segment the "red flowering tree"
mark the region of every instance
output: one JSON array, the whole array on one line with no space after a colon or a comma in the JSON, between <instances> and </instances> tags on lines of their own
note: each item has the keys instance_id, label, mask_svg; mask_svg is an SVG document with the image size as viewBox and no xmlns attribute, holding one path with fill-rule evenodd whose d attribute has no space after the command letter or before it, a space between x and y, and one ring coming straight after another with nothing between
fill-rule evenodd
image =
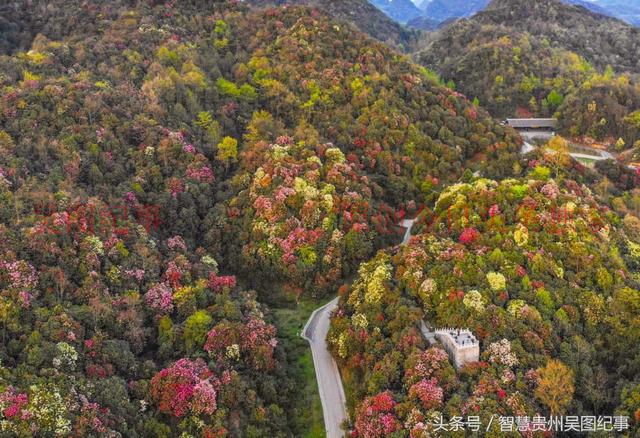
<instances>
[{"instance_id":1,"label":"red flowering tree","mask_svg":"<svg viewBox=\"0 0 640 438\"><path fill-rule=\"evenodd\" d=\"M474 243L480 236L480 232L477 229L473 228L465 228L461 234L459 238L459 241L464 244L467 245Z\"/></svg>"},{"instance_id":2,"label":"red flowering tree","mask_svg":"<svg viewBox=\"0 0 640 438\"><path fill-rule=\"evenodd\" d=\"M396 403L390 391L385 391L374 396L366 398L356 410L355 418L355 428L354 433L356 437L369 438L385 437L401 428L401 425L395 414L394 410Z\"/></svg>"},{"instance_id":3,"label":"red flowering tree","mask_svg":"<svg viewBox=\"0 0 640 438\"><path fill-rule=\"evenodd\" d=\"M226 289L228 290L233 289L236 285L236 276L219 276L215 273L211 273L209 277L209 285L214 292L220 292Z\"/></svg>"},{"instance_id":4,"label":"red flowering tree","mask_svg":"<svg viewBox=\"0 0 640 438\"><path fill-rule=\"evenodd\" d=\"M0 394L0 407L5 418L9 419L16 417L28 418L29 414L25 409L28 403L28 397L26 393L20 393L10 386L4 392Z\"/></svg>"}]
</instances>

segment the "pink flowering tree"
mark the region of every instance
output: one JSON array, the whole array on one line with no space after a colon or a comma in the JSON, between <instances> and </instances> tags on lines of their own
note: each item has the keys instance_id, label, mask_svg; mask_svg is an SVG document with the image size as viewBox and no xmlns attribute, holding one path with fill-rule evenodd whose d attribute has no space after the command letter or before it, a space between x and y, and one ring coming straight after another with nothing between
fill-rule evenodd
<instances>
[{"instance_id":1,"label":"pink flowering tree","mask_svg":"<svg viewBox=\"0 0 640 438\"><path fill-rule=\"evenodd\" d=\"M154 376L151 381L151 396L161 412L179 418L189 414L198 415L211 415L217 410L217 387L219 382L201 359L193 361L189 359L183 358L174 363L171 367L163 369Z\"/></svg>"},{"instance_id":2,"label":"pink flowering tree","mask_svg":"<svg viewBox=\"0 0 640 438\"><path fill-rule=\"evenodd\" d=\"M443 401L443 389L439 386L437 381L434 377L430 379L423 379L412 386L409 390L409 397L415 397L419 400L423 407L427 410L440 407Z\"/></svg>"},{"instance_id":3,"label":"pink flowering tree","mask_svg":"<svg viewBox=\"0 0 640 438\"><path fill-rule=\"evenodd\" d=\"M109 436L116 433L108 427L115 423L109 410L100 406L99 404L91 402L83 395L80 395L80 411L74 425L74 436L88 436L92 435Z\"/></svg>"},{"instance_id":4,"label":"pink flowering tree","mask_svg":"<svg viewBox=\"0 0 640 438\"><path fill-rule=\"evenodd\" d=\"M435 378L435 382L448 388L454 386L456 381L456 373L449 361L446 351L439 347L433 347L421 352L416 352L409 357L405 372L404 380L408 386L412 386L422 381L431 381Z\"/></svg>"},{"instance_id":5,"label":"pink flowering tree","mask_svg":"<svg viewBox=\"0 0 640 438\"><path fill-rule=\"evenodd\" d=\"M0 407L2 414L5 419L27 419L31 415L26 408L28 401L28 397L26 393L18 393L14 387L10 386L0 395Z\"/></svg>"},{"instance_id":6,"label":"pink flowering tree","mask_svg":"<svg viewBox=\"0 0 640 438\"><path fill-rule=\"evenodd\" d=\"M188 249L184 240L181 236L177 235L167 240L167 245L170 249L174 251L184 252Z\"/></svg>"},{"instance_id":7,"label":"pink flowering tree","mask_svg":"<svg viewBox=\"0 0 640 438\"><path fill-rule=\"evenodd\" d=\"M171 313L174 307L173 303L172 290L166 283L157 283L151 287L144 296L145 301L148 306L158 313L163 314Z\"/></svg>"},{"instance_id":8,"label":"pink flowering tree","mask_svg":"<svg viewBox=\"0 0 640 438\"><path fill-rule=\"evenodd\" d=\"M214 174L210 167L205 165L200 167L195 166L191 166L186 170L186 174L187 178L194 180L198 182L206 183L210 183L214 181Z\"/></svg>"},{"instance_id":9,"label":"pink flowering tree","mask_svg":"<svg viewBox=\"0 0 640 438\"><path fill-rule=\"evenodd\" d=\"M7 324L9 320L17 317L16 312L19 312L19 308L26 309L30 307L36 293L36 286L38 282L38 275L34 267L30 264L21 260L11 261L0 260L0 289L12 297L13 304L7 306L7 310L3 319L3 323Z\"/></svg>"},{"instance_id":10,"label":"pink flowering tree","mask_svg":"<svg viewBox=\"0 0 640 438\"><path fill-rule=\"evenodd\" d=\"M25 261L17 261L9 262L0 260L0 271L4 271L6 275L6 282L9 287L16 289L30 289L34 288L37 282L37 274L35 268Z\"/></svg>"}]
</instances>

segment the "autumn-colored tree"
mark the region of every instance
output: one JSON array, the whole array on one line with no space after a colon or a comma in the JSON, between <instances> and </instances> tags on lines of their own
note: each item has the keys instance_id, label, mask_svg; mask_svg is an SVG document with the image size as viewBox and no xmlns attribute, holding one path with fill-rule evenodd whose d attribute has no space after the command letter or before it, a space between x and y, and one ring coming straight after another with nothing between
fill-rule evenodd
<instances>
[{"instance_id":1,"label":"autumn-colored tree","mask_svg":"<svg viewBox=\"0 0 640 438\"><path fill-rule=\"evenodd\" d=\"M206 134L203 139L210 142L214 144L219 139L220 133L220 126L218 122L214 120L210 112L202 112L198 113L196 120L194 122L195 125L203 129Z\"/></svg>"},{"instance_id":2,"label":"autumn-colored tree","mask_svg":"<svg viewBox=\"0 0 640 438\"><path fill-rule=\"evenodd\" d=\"M206 338L212 319L208 312L205 310L199 310L185 320L183 335L186 350L189 354L197 347L202 347Z\"/></svg>"},{"instance_id":3,"label":"autumn-colored tree","mask_svg":"<svg viewBox=\"0 0 640 438\"><path fill-rule=\"evenodd\" d=\"M218 150L216 158L221 161L236 161L238 152L237 149L238 143L236 139L226 136L218 145Z\"/></svg>"},{"instance_id":4,"label":"autumn-colored tree","mask_svg":"<svg viewBox=\"0 0 640 438\"><path fill-rule=\"evenodd\" d=\"M538 370L540 378L539 383L535 391L536 397L550 409L551 415L555 415L562 414L573 398L574 390L574 375L573 371L561 362L552 358L546 365Z\"/></svg>"},{"instance_id":5,"label":"autumn-colored tree","mask_svg":"<svg viewBox=\"0 0 640 438\"><path fill-rule=\"evenodd\" d=\"M560 169L565 168L570 161L569 150L569 142L561 136L555 136L547 143L547 148L549 152L549 160L553 165L556 171L556 175L558 175Z\"/></svg>"}]
</instances>

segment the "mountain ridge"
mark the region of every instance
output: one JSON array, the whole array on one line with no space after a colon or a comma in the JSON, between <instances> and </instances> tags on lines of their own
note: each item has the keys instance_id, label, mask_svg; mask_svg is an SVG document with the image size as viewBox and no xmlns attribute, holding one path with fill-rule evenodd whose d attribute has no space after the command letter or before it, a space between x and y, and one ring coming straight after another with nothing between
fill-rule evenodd
<instances>
[{"instance_id":1,"label":"mountain ridge","mask_svg":"<svg viewBox=\"0 0 640 438\"><path fill-rule=\"evenodd\" d=\"M552 44L557 44L583 56L596 65L603 68L610 64L618 71L640 71L640 30L616 18L605 16L579 6L565 4L557 0L541 0L533 2L526 0L492 0L486 9L477 13L472 19L481 25L489 24L499 26L518 26L521 30L549 39ZM598 50L594 49L593 44L600 44Z\"/></svg>"},{"instance_id":2,"label":"mountain ridge","mask_svg":"<svg viewBox=\"0 0 640 438\"><path fill-rule=\"evenodd\" d=\"M427 0L417 6L422 13L421 17L437 21L441 23L448 20L468 17L486 8L491 0ZM633 5L626 2L622 3L617 0L562 0L567 4L577 5L594 12L611 17L616 17L636 26L640 25L640 4ZM391 2L384 0L370 0L382 9L387 15L395 19L398 19L399 12L394 10ZM419 16L408 20L406 18L399 20L411 26L411 21L416 21L416 27L419 27Z\"/></svg>"},{"instance_id":3,"label":"mountain ridge","mask_svg":"<svg viewBox=\"0 0 640 438\"><path fill-rule=\"evenodd\" d=\"M270 6L301 5L316 7L335 19L355 25L361 31L378 40L386 43L399 50L406 51L413 45L416 38L415 31L406 28L390 17L368 0L341 0L337 1L329 0L252 0L245 2L251 6L262 8Z\"/></svg>"},{"instance_id":4,"label":"mountain ridge","mask_svg":"<svg viewBox=\"0 0 640 438\"><path fill-rule=\"evenodd\" d=\"M432 33L425 47L415 55L417 60L456 85L456 89L479 100L495 117L558 117L560 133L572 136L585 135L610 144L617 143L631 146L639 139L631 113L640 106L640 64L637 57L640 53L639 30L617 19L603 16L579 6L563 4L556 0L543 0L531 5L525 0L495 0L487 9Z\"/></svg>"}]
</instances>

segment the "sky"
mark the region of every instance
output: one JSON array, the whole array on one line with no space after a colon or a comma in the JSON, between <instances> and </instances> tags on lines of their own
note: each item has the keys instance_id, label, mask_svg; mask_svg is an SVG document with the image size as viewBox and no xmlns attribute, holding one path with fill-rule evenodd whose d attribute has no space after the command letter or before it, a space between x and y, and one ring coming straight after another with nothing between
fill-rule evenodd
<instances>
[{"instance_id":1,"label":"sky","mask_svg":"<svg viewBox=\"0 0 640 438\"><path fill-rule=\"evenodd\" d=\"M626 3L630 5L636 6L640 6L640 0L619 0L618 2L619 4ZM422 0L412 0L412 1L417 7L421 2L422 4ZM596 0L585 0L594 3L600 3Z\"/></svg>"}]
</instances>

